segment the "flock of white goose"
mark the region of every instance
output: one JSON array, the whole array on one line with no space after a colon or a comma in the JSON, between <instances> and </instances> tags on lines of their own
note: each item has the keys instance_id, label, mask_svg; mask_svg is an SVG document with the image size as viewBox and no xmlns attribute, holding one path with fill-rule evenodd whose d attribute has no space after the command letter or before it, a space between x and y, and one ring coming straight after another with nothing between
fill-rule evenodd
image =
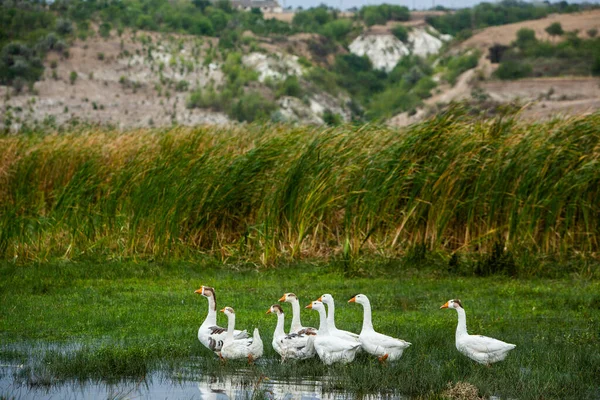
<instances>
[{"instance_id":1,"label":"flock of white goose","mask_svg":"<svg viewBox=\"0 0 600 400\"><path fill-rule=\"evenodd\" d=\"M333 296L326 294L304 307L317 311L320 317L319 329L302 326L300 318L300 302L294 293L286 293L278 301L292 304L292 321L289 333L284 332L284 309L278 304L272 305L266 312L277 315L277 322L272 341L273 348L282 357L282 361L289 359L309 359L316 355L326 364L352 362L358 352L362 350L378 357L380 362L398 360L411 343L376 332L373 327L370 302L366 295L359 294L351 298L348 302L361 304L364 308L362 331L358 334L338 329L335 324L335 308ZM198 339L205 346L219 355L222 360L247 358L250 363L263 355L263 344L258 329L254 328L253 337L249 337L247 331L235 330L235 311L230 307L226 307L221 310L228 318L228 329L219 327L216 322L217 314L216 297L214 287L203 286L194 292L208 298L208 315L198 330ZM458 323L456 331L456 347L458 351L479 363L488 365L504 359L516 346L490 337L467 334L466 315L460 300L450 300L440 307L455 309L458 314ZM325 308L325 303L328 307L328 313Z\"/></svg>"}]
</instances>

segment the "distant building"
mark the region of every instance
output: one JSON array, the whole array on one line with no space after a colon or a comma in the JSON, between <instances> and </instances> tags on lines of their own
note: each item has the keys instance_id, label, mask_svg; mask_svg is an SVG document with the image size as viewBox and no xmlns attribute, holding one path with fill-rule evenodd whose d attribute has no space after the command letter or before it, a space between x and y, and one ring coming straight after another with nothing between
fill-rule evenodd
<instances>
[{"instance_id":1,"label":"distant building","mask_svg":"<svg viewBox=\"0 0 600 400\"><path fill-rule=\"evenodd\" d=\"M264 13L279 13L283 12L283 9L276 0L232 0L231 2L233 7L239 10L249 11L254 8L258 8Z\"/></svg>"}]
</instances>

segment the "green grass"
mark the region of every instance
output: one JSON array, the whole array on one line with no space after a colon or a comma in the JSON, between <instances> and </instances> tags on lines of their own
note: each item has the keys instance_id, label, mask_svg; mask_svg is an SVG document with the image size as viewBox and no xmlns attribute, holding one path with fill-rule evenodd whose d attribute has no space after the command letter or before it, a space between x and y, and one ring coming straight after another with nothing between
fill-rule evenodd
<instances>
[{"instance_id":1,"label":"green grass","mask_svg":"<svg viewBox=\"0 0 600 400\"><path fill-rule=\"evenodd\" d=\"M277 262L335 255L354 259L375 254L398 257L418 245L447 256L489 252L497 242L520 258L534 253L540 262L548 258L589 257L600 250L600 184L599 152L600 114L536 124L517 123L510 115L484 121L467 116L466 110L455 109L402 131L376 126L344 126L333 129L271 125L253 125L225 128L208 127L126 131L84 129L48 135L10 136L0 138L0 258L22 263L64 259L193 259L206 253L224 261L237 259L271 266Z\"/></svg>"},{"instance_id":2,"label":"green grass","mask_svg":"<svg viewBox=\"0 0 600 400\"><path fill-rule=\"evenodd\" d=\"M0 323L1 359L20 360L36 354L21 374L25 381L42 377L48 382L88 378L106 380L141 377L155 370L176 370L186 365L193 365L194 373L227 375L245 367L244 362L230 362L222 367L213 354L201 346L196 337L198 328L205 316L207 304L205 299L193 293L202 284L216 286L219 308L229 305L235 308L239 327L249 329L259 326L265 346L265 361L250 369L248 381L256 382L261 375L277 379L322 379L326 390L344 389L359 393L390 391L411 396L436 397L452 382L468 382L476 386L482 395L499 395L503 398L588 398L597 396L600 389L596 378L600 373L600 285L598 281L574 277L560 279L512 279L500 276L481 278L459 276L440 272L438 268L418 268L398 261L363 263L351 277L336 263L293 264L259 270L248 265L220 265L205 261L196 263L122 262L58 262L21 265L6 263L0 264ZM276 318L264 313L285 291L295 291L306 305L327 291L337 299L336 314L339 328L359 332L362 308L345 302L359 291L369 296L373 305L375 329L413 342L399 362L383 367L372 357L362 356L350 366L324 367L317 360L280 366L270 345ZM476 364L457 352L454 346L456 312L438 309L447 299L460 297L466 309L470 333L486 334L518 345L506 360L489 368ZM318 322L316 312L302 311L303 324L315 326ZM289 325L291 309L284 305ZM220 314L219 321L223 326L226 320ZM68 351L59 351L62 344Z\"/></svg>"}]
</instances>

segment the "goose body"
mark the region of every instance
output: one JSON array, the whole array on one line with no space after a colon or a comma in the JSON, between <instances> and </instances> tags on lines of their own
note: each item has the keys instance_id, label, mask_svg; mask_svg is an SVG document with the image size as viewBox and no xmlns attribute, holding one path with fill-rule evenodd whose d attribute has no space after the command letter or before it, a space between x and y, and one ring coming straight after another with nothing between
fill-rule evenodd
<instances>
[{"instance_id":1,"label":"goose body","mask_svg":"<svg viewBox=\"0 0 600 400\"><path fill-rule=\"evenodd\" d=\"M368 353L379 357L379 360L382 362L386 360L393 361L401 358L403 351L411 345L409 342L376 332L373 327L372 320L371 308L369 299L364 294L358 294L349 300L349 302L355 302L362 305L364 310L363 315L363 323L361 331L359 335L359 340L364 351Z\"/></svg>"},{"instance_id":2,"label":"goose body","mask_svg":"<svg viewBox=\"0 0 600 400\"><path fill-rule=\"evenodd\" d=\"M314 345L315 334L306 333L300 334L294 333L287 335L284 331L284 316L283 309L277 304L270 307L267 313L274 313L277 317L277 323L273 337L272 344L274 350L282 357L282 362L288 359L298 359L302 360L314 357L316 353Z\"/></svg>"},{"instance_id":3,"label":"goose body","mask_svg":"<svg viewBox=\"0 0 600 400\"><path fill-rule=\"evenodd\" d=\"M352 341L330 335L328 328L326 317L325 307L321 301L314 301L305 308L312 309L318 311L320 316L320 326L317 334L314 340L314 347L319 357L327 366L337 362L342 363L349 363L353 361L361 346L360 342Z\"/></svg>"},{"instance_id":4,"label":"goose body","mask_svg":"<svg viewBox=\"0 0 600 400\"><path fill-rule=\"evenodd\" d=\"M466 324L466 314L459 299L450 300L440 307L443 308L451 308L456 310L458 315L458 322L456 332L455 342L457 350L478 363L488 365L505 359L509 351L516 347L516 345L504 342L500 340L480 335L472 335L468 334Z\"/></svg>"},{"instance_id":5,"label":"goose body","mask_svg":"<svg viewBox=\"0 0 600 400\"><path fill-rule=\"evenodd\" d=\"M225 313L228 318L228 326L226 335L220 353L221 357L227 360L232 359L237 359L248 358L249 362L261 357L263 354L263 343L257 328L254 329L253 338L241 339L234 339L235 316L235 312L230 306L220 310Z\"/></svg>"},{"instance_id":6,"label":"goose body","mask_svg":"<svg viewBox=\"0 0 600 400\"><path fill-rule=\"evenodd\" d=\"M359 335L345 330L341 330L336 327L335 320L335 306L333 297L329 294L323 294L318 300L327 305L327 324L328 330L330 335L351 341L359 341Z\"/></svg>"},{"instance_id":7,"label":"goose body","mask_svg":"<svg viewBox=\"0 0 600 400\"><path fill-rule=\"evenodd\" d=\"M207 298L208 302L208 313L204 321L198 331L198 339L207 348L217 353L220 352L226 335L227 329L221 327L217 325L216 295L214 288L206 286L200 286L202 287L194 292ZM233 334L235 339L247 339L249 336L246 330L243 331L235 330Z\"/></svg>"},{"instance_id":8,"label":"goose body","mask_svg":"<svg viewBox=\"0 0 600 400\"><path fill-rule=\"evenodd\" d=\"M289 332L291 334L316 334L317 330L312 327L303 327L301 323L300 316L300 306L298 298L294 293L285 293L279 300L279 302L286 302L291 304L292 308L292 321Z\"/></svg>"}]
</instances>

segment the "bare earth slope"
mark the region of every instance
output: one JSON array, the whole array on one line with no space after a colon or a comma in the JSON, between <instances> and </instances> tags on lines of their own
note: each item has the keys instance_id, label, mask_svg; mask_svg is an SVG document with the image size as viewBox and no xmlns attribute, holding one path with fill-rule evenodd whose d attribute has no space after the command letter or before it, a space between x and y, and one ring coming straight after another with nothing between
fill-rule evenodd
<instances>
[{"instance_id":1,"label":"bare earth slope","mask_svg":"<svg viewBox=\"0 0 600 400\"><path fill-rule=\"evenodd\" d=\"M516 37L517 31L522 28L534 29L537 39L544 40L550 40L550 36L546 33L545 28L555 22L560 22L565 31L579 30L579 36L587 36L587 30L594 28L600 30L600 10L593 10L587 12L568 14L554 14L542 19L525 21L517 23L486 28L477 32L473 36L462 43L460 47L464 49L471 48L475 48L482 49L487 55L487 49L491 46L495 44L509 45Z\"/></svg>"},{"instance_id":2,"label":"bare earth slope","mask_svg":"<svg viewBox=\"0 0 600 400\"><path fill-rule=\"evenodd\" d=\"M222 113L196 109L190 110L185 107L188 91L176 89L178 82L187 81L188 89L205 86L210 81L219 82L223 79L220 70L201 64L202 60L192 56L193 52L202 52L209 45L206 38L201 42L194 38L175 35L164 36L154 33L137 34L137 39L127 33L120 38L115 35L107 39L96 37L83 41L77 40L69 50L70 56L64 59L53 53L47 55L43 80L35 84L36 94L28 93L6 96L0 110L5 113L10 109L17 119L31 122L52 119L59 125L69 120L77 119L95 123L112 124L118 127L167 126L173 123L189 125L204 123L226 124L229 119ZM72 84L70 77L73 71L78 75ZM8 88L3 88L4 94L13 92ZM50 68L55 61L56 69Z\"/></svg>"}]
</instances>

